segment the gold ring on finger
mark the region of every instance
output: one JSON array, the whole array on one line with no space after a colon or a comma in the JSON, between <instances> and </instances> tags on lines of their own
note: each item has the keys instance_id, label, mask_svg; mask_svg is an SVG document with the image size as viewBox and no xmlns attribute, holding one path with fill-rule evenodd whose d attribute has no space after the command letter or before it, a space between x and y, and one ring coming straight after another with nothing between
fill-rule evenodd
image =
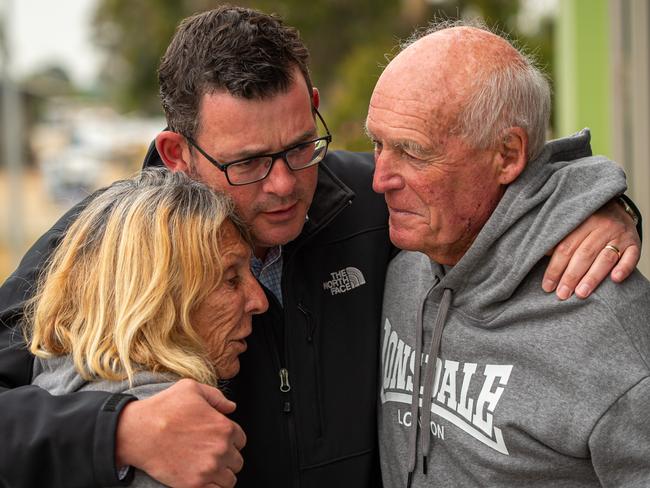
<instances>
[{"instance_id":1,"label":"gold ring on finger","mask_svg":"<svg viewBox=\"0 0 650 488\"><path fill-rule=\"evenodd\" d=\"M621 257L621 253L619 249L613 245L609 244L607 245L606 245L604 249L607 249L612 251L616 253L618 257L619 261Z\"/></svg>"}]
</instances>

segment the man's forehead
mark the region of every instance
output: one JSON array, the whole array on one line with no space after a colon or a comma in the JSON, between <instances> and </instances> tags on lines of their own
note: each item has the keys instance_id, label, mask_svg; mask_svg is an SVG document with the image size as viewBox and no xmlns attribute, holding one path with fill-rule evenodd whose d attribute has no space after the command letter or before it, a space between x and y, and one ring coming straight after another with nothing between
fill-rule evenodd
<instances>
[{"instance_id":1,"label":"man's forehead","mask_svg":"<svg viewBox=\"0 0 650 488\"><path fill-rule=\"evenodd\" d=\"M287 95L294 95L293 99L298 99L305 105L304 110L311 110L312 104L312 93L302 73L297 66L292 71L290 83L285 88L279 87L269 87L268 91L260 96L251 97L247 97L229 92L226 88L220 87L205 87L202 91L199 100L198 115L201 120L204 106L208 100L218 99L224 110L227 110L232 107L236 108L246 105L254 107L262 111L272 105L275 100L284 100L286 104Z\"/></svg>"},{"instance_id":2,"label":"man's forehead","mask_svg":"<svg viewBox=\"0 0 650 488\"><path fill-rule=\"evenodd\" d=\"M481 68L480 53L473 50L486 42L496 44L498 49L505 45L511 48L507 42L491 33L474 28L458 27L436 32L423 37L406 48L391 61L379 78L371 99L369 110L369 122L380 111L390 106L404 114L403 121L412 121L412 125L426 126L430 133L444 133L452 129L464 107L476 86L475 81Z\"/></svg>"},{"instance_id":3,"label":"man's forehead","mask_svg":"<svg viewBox=\"0 0 650 488\"><path fill-rule=\"evenodd\" d=\"M408 140L423 147L439 146L442 142L440 136L448 133L450 124L456 120L455 113L457 105L447 103L449 97L430 85L421 85L409 82L400 84L398 80L382 79L378 83L370 101L366 126L371 138L382 139L391 144L404 145Z\"/></svg>"},{"instance_id":4,"label":"man's forehead","mask_svg":"<svg viewBox=\"0 0 650 488\"><path fill-rule=\"evenodd\" d=\"M238 159L258 154L278 151L289 145L301 142L308 136L314 134L316 130L311 101L303 85L293 86L289 91L262 99L246 99L221 91L205 94L202 98L199 113L200 122L197 137L207 145L206 149L217 152L214 156L224 159Z\"/></svg>"},{"instance_id":5,"label":"man's forehead","mask_svg":"<svg viewBox=\"0 0 650 488\"><path fill-rule=\"evenodd\" d=\"M217 113L225 117L245 111L257 114L261 119L273 113L280 111L287 115L302 116L313 116L313 108L311 99L306 90L298 90L294 88L276 93L262 98L247 98L231 94L225 90L214 90L201 95L197 112L199 123L204 123L209 116ZM280 125L287 124L282 119L275 122Z\"/></svg>"}]
</instances>

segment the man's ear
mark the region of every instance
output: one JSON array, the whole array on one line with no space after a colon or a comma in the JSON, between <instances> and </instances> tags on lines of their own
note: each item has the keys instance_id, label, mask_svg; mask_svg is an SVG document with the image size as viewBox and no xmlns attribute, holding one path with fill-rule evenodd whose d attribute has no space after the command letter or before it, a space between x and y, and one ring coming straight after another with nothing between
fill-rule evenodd
<instances>
[{"instance_id":1,"label":"man's ear","mask_svg":"<svg viewBox=\"0 0 650 488\"><path fill-rule=\"evenodd\" d=\"M157 150L163 162L168 169L172 171L176 171L189 172L189 149L184 137L176 132L168 131L161 131L156 137L155 141Z\"/></svg>"},{"instance_id":2,"label":"man's ear","mask_svg":"<svg viewBox=\"0 0 650 488\"><path fill-rule=\"evenodd\" d=\"M315 87L313 87L312 90L312 104L315 109L318 109L320 104L319 90Z\"/></svg>"},{"instance_id":3,"label":"man's ear","mask_svg":"<svg viewBox=\"0 0 650 488\"><path fill-rule=\"evenodd\" d=\"M520 127L510 127L504 131L496 155L498 168L498 180L503 186L511 183L519 176L526 166L527 160L527 155L528 137L526 131Z\"/></svg>"}]
</instances>

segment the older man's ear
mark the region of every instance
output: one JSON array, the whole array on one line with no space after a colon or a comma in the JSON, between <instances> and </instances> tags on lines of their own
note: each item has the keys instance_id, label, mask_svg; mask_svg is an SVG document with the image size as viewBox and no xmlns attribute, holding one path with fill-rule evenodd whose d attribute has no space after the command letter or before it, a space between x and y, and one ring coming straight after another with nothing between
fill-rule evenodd
<instances>
[{"instance_id":1,"label":"older man's ear","mask_svg":"<svg viewBox=\"0 0 650 488\"><path fill-rule=\"evenodd\" d=\"M495 162L498 174L498 180L503 186L511 183L518 177L525 167L527 160L528 137L524 129L517 127L510 127L503 132L503 136L495 154Z\"/></svg>"}]
</instances>

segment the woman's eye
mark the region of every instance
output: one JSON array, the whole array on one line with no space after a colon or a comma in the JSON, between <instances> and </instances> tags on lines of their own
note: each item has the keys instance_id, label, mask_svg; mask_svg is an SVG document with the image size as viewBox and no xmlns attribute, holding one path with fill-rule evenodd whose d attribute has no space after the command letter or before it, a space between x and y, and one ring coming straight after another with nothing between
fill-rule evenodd
<instances>
[{"instance_id":1,"label":"woman's eye","mask_svg":"<svg viewBox=\"0 0 650 488\"><path fill-rule=\"evenodd\" d=\"M241 277L238 275L234 275L226 278L226 284L232 288L236 288L241 282Z\"/></svg>"}]
</instances>

